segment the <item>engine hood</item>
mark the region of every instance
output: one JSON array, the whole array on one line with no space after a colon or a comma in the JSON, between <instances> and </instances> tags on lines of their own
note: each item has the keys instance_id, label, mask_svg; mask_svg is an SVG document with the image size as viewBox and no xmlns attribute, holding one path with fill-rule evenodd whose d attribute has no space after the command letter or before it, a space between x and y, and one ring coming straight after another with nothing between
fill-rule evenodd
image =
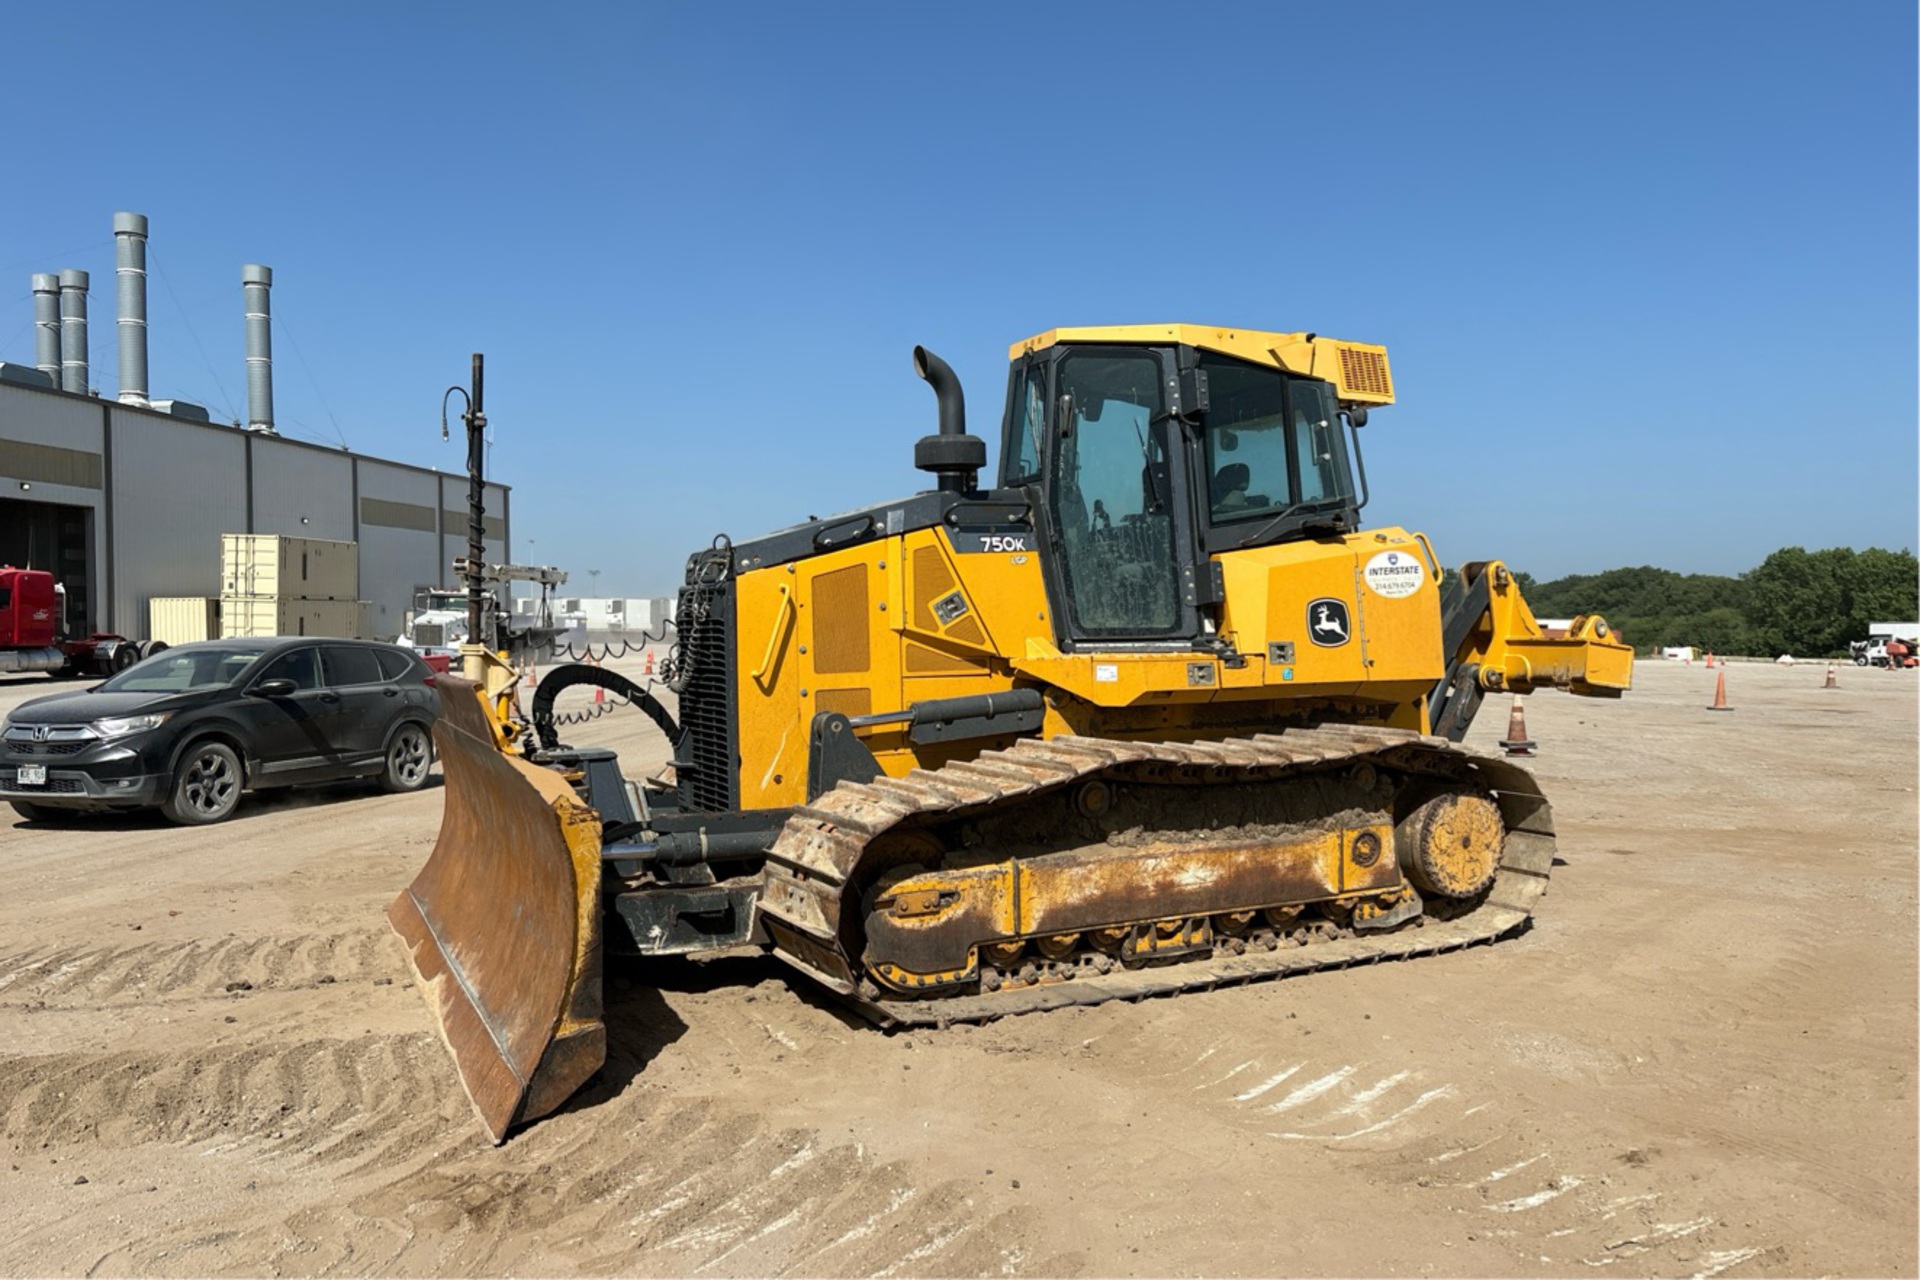
<instances>
[{"instance_id":1,"label":"engine hood","mask_svg":"<svg viewBox=\"0 0 1920 1280\"><path fill-rule=\"evenodd\" d=\"M98 692L85 690L56 694L30 701L13 709L5 718L11 724L85 724L97 719L183 709L200 705L222 691L217 689L186 692Z\"/></svg>"}]
</instances>

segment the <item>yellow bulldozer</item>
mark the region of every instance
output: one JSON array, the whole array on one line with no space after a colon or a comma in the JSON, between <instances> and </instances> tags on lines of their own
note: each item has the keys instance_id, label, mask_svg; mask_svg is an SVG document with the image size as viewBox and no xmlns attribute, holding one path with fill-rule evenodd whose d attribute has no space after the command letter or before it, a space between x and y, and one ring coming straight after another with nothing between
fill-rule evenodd
<instances>
[{"instance_id":1,"label":"yellow bulldozer","mask_svg":"<svg viewBox=\"0 0 1920 1280\"><path fill-rule=\"evenodd\" d=\"M937 395L939 428L914 448L932 489L737 543L721 538L689 559L664 680L674 704L600 666L552 670L522 712L502 675L442 682L445 818L433 855L390 911L481 1119L495 1139L562 1104L603 1063L602 952L670 956L762 947L881 1026L932 1025L1223 985L1388 957L1437 953L1510 934L1529 920L1555 856L1550 808L1528 773L1510 760L1459 745L1485 692L1554 689L1615 698L1630 686L1632 653L1597 615L1545 636L1503 563L1470 563L1446 575L1424 534L1360 522L1368 495L1358 433L1395 395L1385 348L1316 335L1168 325L1054 329L1012 346L996 484L982 485L988 447L967 431L962 388L944 361L916 347L913 367ZM643 784L624 778L613 753L561 745L553 705L564 688L598 684L646 710L673 745L671 769Z\"/></svg>"}]
</instances>

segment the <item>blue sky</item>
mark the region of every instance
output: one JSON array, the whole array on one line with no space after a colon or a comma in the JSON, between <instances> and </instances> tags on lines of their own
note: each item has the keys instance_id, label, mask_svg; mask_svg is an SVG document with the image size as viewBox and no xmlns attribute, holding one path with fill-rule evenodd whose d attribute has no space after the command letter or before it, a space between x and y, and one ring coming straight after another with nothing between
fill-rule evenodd
<instances>
[{"instance_id":1,"label":"blue sky","mask_svg":"<svg viewBox=\"0 0 1920 1280\"><path fill-rule=\"evenodd\" d=\"M1916 36L1913 4L1861 0L1829 7L1768 3L1223 5L40 5L11 10L0 58L11 114L0 236L0 360L32 364L30 272L90 269L93 381L115 392L112 213L149 215L152 392L245 413L240 266L274 267L276 417L285 433L458 472L465 453L438 438L440 394L486 352L492 476L514 487L515 555L560 565L604 594L667 594L693 548L923 488L911 447L934 426L934 397L910 372L915 342L942 354L963 378L973 430L997 444L1008 344L1057 325L1183 322L1330 334L1389 346L1400 400L1363 431L1372 522L1426 530L1448 563L1499 556L1541 578L1648 562L1687 572L1739 573L1779 546L1916 545Z\"/></svg>"}]
</instances>

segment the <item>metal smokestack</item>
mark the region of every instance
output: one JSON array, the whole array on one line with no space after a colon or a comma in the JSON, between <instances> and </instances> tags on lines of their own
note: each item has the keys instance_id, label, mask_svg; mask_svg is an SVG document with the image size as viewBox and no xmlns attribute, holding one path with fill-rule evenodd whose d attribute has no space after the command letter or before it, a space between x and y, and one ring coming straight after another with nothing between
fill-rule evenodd
<instances>
[{"instance_id":1,"label":"metal smokestack","mask_svg":"<svg viewBox=\"0 0 1920 1280\"><path fill-rule=\"evenodd\" d=\"M145 406L148 402L147 321L146 294L146 246L149 220L142 214L119 211L114 217L118 290L118 315L120 402Z\"/></svg>"},{"instance_id":2,"label":"metal smokestack","mask_svg":"<svg viewBox=\"0 0 1920 1280\"><path fill-rule=\"evenodd\" d=\"M246 317L246 358L248 377L248 429L274 434L271 355L270 308L271 268L256 263L243 266L242 282Z\"/></svg>"},{"instance_id":3,"label":"metal smokestack","mask_svg":"<svg viewBox=\"0 0 1920 1280\"><path fill-rule=\"evenodd\" d=\"M61 352L60 284L58 275L53 273L36 273L31 276L34 299L37 368L51 378L53 387L59 387L62 381Z\"/></svg>"},{"instance_id":4,"label":"metal smokestack","mask_svg":"<svg viewBox=\"0 0 1920 1280\"><path fill-rule=\"evenodd\" d=\"M63 390L86 394L89 388L88 381L87 296L90 276L85 270L67 269L60 273L61 386Z\"/></svg>"}]
</instances>

